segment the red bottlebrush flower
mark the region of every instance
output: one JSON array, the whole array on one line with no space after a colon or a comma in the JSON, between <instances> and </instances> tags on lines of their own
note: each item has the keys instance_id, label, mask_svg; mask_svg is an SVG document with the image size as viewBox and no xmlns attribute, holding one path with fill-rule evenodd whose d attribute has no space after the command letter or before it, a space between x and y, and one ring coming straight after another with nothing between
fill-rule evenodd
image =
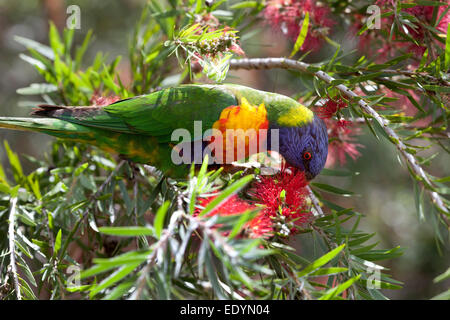
<instances>
[{"instance_id":1,"label":"red bottlebrush flower","mask_svg":"<svg viewBox=\"0 0 450 320\"><path fill-rule=\"evenodd\" d=\"M337 121L337 124L338 128L343 128L348 129L348 126L352 124L352 122L350 121L345 120L341 119Z\"/></svg>"},{"instance_id":2,"label":"red bottlebrush flower","mask_svg":"<svg viewBox=\"0 0 450 320\"><path fill-rule=\"evenodd\" d=\"M222 216L243 214L245 212L249 210L254 210L258 208L256 206L239 198L237 195L233 195L225 201L211 211L207 216L223 215ZM245 227L248 231L251 238L256 238L269 236L272 231L272 224L271 220L264 216L260 212L256 217L249 221ZM217 196L213 196L205 198L200 198L198 202L201 206L205 207ZM198 208L196 208L194 214L196 217L202 211Z\"/></svg>"},{"instance_id":3,"label":"red bottlebrush flower","mask_svg":"<svg viewBox=\"0 0 450 320\"><path fill-rule=\"evenodd\" d=\"M303 172L296 169L283 167L280 173L272 176L261 176L259 181L254 183L249 194L255 199L256 203L264 205L262 212L263 215L271 220L275 230L279 229L276 225L281 224L281 233L288 232L293 233L297 232L295 226L301 226L312 218L310 207L306 200L309 191L306 189L307 183ZM286 225L288 228L286 231Z\"/></svg>"},{"instance_id":4,"label":"red bottlebrush flower","mask_svg":"<svg viewBox=\"0 0 450 320\"><path fill-rule=\"evenodd\" d=\"M347 107L347 103L340 98L336 101L329 98L322 106L318 107L316 111L315 111L318 116L323 119L328 119L332 117L334 115L340 110Z\"/></svg>"},{"instance_id":5,"label":"red bottlebrush flower","mask_svg":"<svg viewBox=\"0 0 450 320\"><path fill-rule=\"evenodd\" d=\"M446 12L445 16L444 16L436 27L436 28L444 34L446 35L447 33L448 24L450 23L450 10ZM447 10L448 6L449 5L445 6L440 6L438 12L438 17L442 17L440 16Z\"/></svg>"},{"instance_id":6,"label":"red bottlebrush flower","mask_svg":"<svg viewBox=\"0 0 450 320\"><path fill-rule=\"evenodd\" d=\"M320 48L323 38L329 34L329 29L336 23L330 18L331 14L330 9L321 4L311 0L273 0L269 2L264 11L264 16L274 29L281 31L295 41L299 35L305 14L305 12L309 12L310 17L309 22L308 33L301 50L316 50Z\"/></svg>"},{"instance_id":7,"label":"red bottlebrush flower","mask_svg":"<svg viewBox=\"0 0 450 320\"><path fill-rule=\"evenodd\" d=\"M245 56L245 52L243 50L237 43L233 43L229 49L229 51L241 56Z\"/></svg>"},{"instance_id":8,"label":"red bottlebrush flower","mask_svg":"<svg viewBox=\"0 0 450 320\"><path fill-rule=\"evenodd\" d=\"M383 63L388 58L394 56L398 51L399 47L404 44L388 42L387 40L380 31L376 29L372 30L367 30L361 35L357 35L360 29L365 25L367 17L365 15L355 14L355 21L356 21L350 29L349 37L358 40L357 47L359 51L363 54L371 57L375 56L375 62ZM388 18L381 18L380 25L383 27L392 25L392 21L389 16Z\"/></svg>"},{"instance_id":9,"label":"red bottlebrush flower","mask_svg":"<svg viewBox=\"0 0 450 320\"><path fill-rule=\"evenodd\" d=\"M271 176L260 176L259 181L254 182L251 189L248 194L254 199L251 202L241 199L236 195L231 196L227 200L210 212L207 216L222 215L224 216L241 214L248 210L262 209L257 216L248 222L245 227L250 238L266 238L272 236L276 231L281 234L288 235L296 233L298 227L302 226L312 218L310 207L306 200L309 193L306 188L307 182L303 172L293 168L287 168L283 166L282 170L278 174ZM198 202L200 206L205 206L213 200L215 196L205 198L200 198ZM195 209L194 215L198 215L201 211L200 207Z\"/></svg>"},{"instance_id":10,"label":"red bottlebrush flower","mask_svg":"<svg viewBox=\"0 0 450 320\"><path fill-rule=\"evenodd\" d=\"M358 143L354 143L356 135L360 134L360 128L355 126L351 121L341 120L336 121L332 119L324 119L328 129L329 140L328 155L326 166L329 167L338 162L343 166L346 162L346 155L350 156L354 161L361 155L357 148L364 146Z\"/></svg>"},{"instance_id":11,"label":"red bottlebrush flower","mask_svg":"<svg viewBox=\"0 0 450 320\"><path fill-rule=\"evenodd\" d=\"M230 215L241 214L248 210L253 210L256 208L245 201L241 199L236 195L230 197L225 201L211 211L207 216L223 215L224 216ZM216 196L210 196L212 197L199 198L199 206L206 207L212 200L216 198ZM201 211L198 207L195 210L195 215L198 215Z\"/></svg>"},{"instance_id":12,"label":"red bottlebrush flower","mask_svg":"<svg viewBox=\"0 0 450 320\"><path fill-rule=\"evenodd\" d=\"M354 126L353 122L342 119L336 120L332 118L338 111L347 107L349 105L343 99L340 98L336 100L329 99L321 106L317 107L315 111L318 116L323 119L328 129L329 142L328 151L328 155L326 165L328 167L333 166L337 161L343 166L346 162L346 155L350 156L354 161L360 156L360 152L356 149L363 146L360 144L354 143L355 138L354 136L360 134L360 128Z\"/></svg>"},{"instance_id":13,"label":"red bottlebrush flower","mask_svg":"<svg viewBox=\"0 0 450 320\"><path fill-rule=\"evenodd\" d=\"M266 238L272 235L273 233L273 222L270 217L262 213L260 213L260 214L248 222L247 227L249 231L249 234L250 238Z\"/></svg>"},{"instance_id":14,"label":"red bottlebrush flower","mask_svg":"<svg viewBox=\"0 0 450 320\"><path fill-rule=\"evenodd\" d=\"M106 106L111 104L120 100L120 97L115 95L107 97L101 96L99 92L95 91L90 100L91 105L98 106Z\"/></svg>"},{"instance_id":15,"label":"red bottlebrush flower","mask_svg":"<svg viewBox=\"0 0 450 320\"><path fill-rule=\"evenodd\" d=\"M405 9L405 11L414 16L418 18L419 21L426 23L431 23L432 20L434 7L430 6L416 6L414 7ZM411 36L416 39L418 43L424 43L426 36L427 30L423 27L419 25L414 29L408 26L407 28ZM447 32L448 23L450 22L450 9L444 15L439 23L436 27L436 29L443 33L444 39ZM426 49L426 46L419 45L413 44L409 44L408 50L420 56L422 56ZM440 6L438 10L438 18L447 10L448 5L444 6ZM443 43L437 42L437 44L443 47Z\"/></svg>"}]
</instances>

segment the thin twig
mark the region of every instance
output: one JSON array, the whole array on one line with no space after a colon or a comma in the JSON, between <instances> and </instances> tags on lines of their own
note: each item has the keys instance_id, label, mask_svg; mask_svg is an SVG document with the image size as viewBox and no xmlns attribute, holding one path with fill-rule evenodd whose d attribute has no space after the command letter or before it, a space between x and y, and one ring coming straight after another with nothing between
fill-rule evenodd
<instances>
[{"instance_id":1,"label":"thin twig","mask_svg":"<svg viewBox=\"0 0 450 320\"><path fill-rule=\"evenodd\" d=\"M315 210L316 210L318 217L323 217L324 215L324 213L319 203L319 201L313 192L309 185L308 184L307 189L308 190L310 197L311 201Z\"/></svg>"},{"instance_id":2,"label":"thin twig","mask_svg":"<svg viewBox=\"0 0 450 320\"><path fill-rule=\"evenodd\" d=\"M449 211L441 197L438 193L432 190L433 186L427 175L414 156L407 152L407 147L393 129L389 127L389 121L381 116L369 105L360 97L346 86L342 84L333 85L349 99L356 100L362 110L378 122L410 166L414 174L420 178L422 184L441 214L443 220L450 228L450 224L445 214L449 214ZM335 78L320 70L316 72L308 70L311 66L304 62L283 58L256 58L252 59L243 59L237 60L233 58L230 62L230 69L270 69L274 68L291 69L315 75L318 78L331 85Z\"/></svg>"},{"instance_id":3,"label":"thin twig","mask_svg":"<svg viewBox=\"0 0 450 320\"><path fill-rule=\"evenodd\" d=\"M143 165L143 167L147 173L148 173L153 176L158 178L162 175L161 171L160 171L155 167L148 165Z\"/></svg>"},{"instance_id":4,"label":"thin twig","mask_svg":"<svg viewBox=\"0 0 450 320\"><path fill-rule=\"evenodd\" d=\"M15 256L16 252L15 251L15 219L16 211L17 197L11 198L11 208L9 218L9 226L8 230L9 242L10 258L10 262L9 266L13 277L16 294L17 299L20 300L22 299L20 289L18 276Z\"/></svg>"}]
</instances>

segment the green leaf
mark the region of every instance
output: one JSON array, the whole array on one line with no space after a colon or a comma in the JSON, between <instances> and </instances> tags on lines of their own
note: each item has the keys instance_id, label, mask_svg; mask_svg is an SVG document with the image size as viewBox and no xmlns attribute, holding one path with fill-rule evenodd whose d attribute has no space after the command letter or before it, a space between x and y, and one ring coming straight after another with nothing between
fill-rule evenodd
<instances>
[{"instance_id":1,"label":"green leaf","mask_svg":"<svg viewBox=\"0 0 450 320\"><path fill-rule=\"evenodd\" d=\"M130 226L128 227L100 227L98 228L100 232L106 234L116 236L132 237L139 236L153 236L155 233L153 229L147 227L135 226Z\"/></svg>"},{"instance_id":2,"label":"green leaf","mask_svg":"<svg viewBox=\"0 0 450 320\"><path fill-rule=\"evenodd\" d=\"M111 286L115 283L119 281L135 270L141 263L132 263L122 267L113 273L99 284L93 288L93 289L90 293L91 298L101 291Z\"/></svg>"},{"instance_id":3,"label":"green leaf","mask_svg":"<svg viewBox=\"0 0 450 320\"><path fill-rule=\"evenodd\" d=\"M353 192L345 190L329 185L321 183L312 183L310 184L318 188L327 192L341 195L345 196L349 196L354 194Z\"/></svg>"},{"instance_id":4,"label":"green leaf","mask_svg":"<svg viewBox=\"0 0 450 320\"><path fill-rule=\"evenodd\" d=\"M301 277L306 275L314 271L324 265L330 261L340 253L345 246L345 244L343 244L329 252L313 262L307 266L301 271L298 273L298 277Z\"/></svg>"},{"instance_id":5,"label":"green leaf","mask_svg":"<svg viewBox=\"0 0 450 320\"><path fill-rule=\"evenodd\" d=\"M433 280L434 283L437 283L445 280L450 278L450 268L448 268L444 273L438 276L434 279Z\"/></svg>"},{"instance_id":6,"label":"green leaf","mask_svg":"<svg viewBox=\"0 0 450 320\"><path fill-rule=\"evenodd\" d=\"M110 292L104 297L103 296L102 300L117 300L121 298L135 285L135 281L127 281L120 284Z\"/></svg>"},{"instance_id":7,"label":"green leaf","mask_svg":"<svg viewBox=\"0 0 450 320\"><path fill-rule=\"evenodd\" d=\"M55 56L57 55L61 56L63 54L64 48L64 44L62 43L57 29L53 22L50 21L49 37L50 45L53 50L54 54L55 52Z\"/></svg>"},{"instance_id":8,"label":"green leaf","mask_svg":"<svg viewBox=\"0 0 450 320\"><path fill-rule=\"evenodd\" d=\"M441 178L435 180L435 182L443 183L448 182L450 182L450 176L445 177Z\"/></svg>"},{"instance_id":9,"label":"green leaf","mask_svg":"<svg viewBox=\"0 0 450 320\"><path fill-rule=\"evenodd\" d=\"M325 168L323 168L320 174L326 176L346 177L349 176L359 175L359 172L355 172L344 170L338 170Z\"/></svg>"},{"instance_id":10,"label":"green leaf","mask_svg":"<svg viewBox=\"0 0 450 320\"><path fill-rule=\"evenodd\" d=\"M53 256L56 257L56 256L59 251L61 247L62 231L60 228L55 239L54 249Z\"/></svg>"},{"instance_id":11,"label":"green leaf","mask_svg":"<svg viewBox=\"0 0 450 320\"><path fill-rule=\"evenodd\" d=\"M55 59L54 58L54 54L51 48L45 45L35 41L31 39L29 39L19 36L14 36L14 40L23 45L28 49L32 49L38 52L51 60Z\"/></svg>"},{"instance_id":12,"label":"green leaf","mask_svg":"<svg viewBox=\"0 0 450 320\"><path fill-rule=\"evenodd\" d=\"M92 287L92 285L82 285L80 286L66 286L65 289L66 290L69 292L73 293L77 292L81 292L90 290Z\"/></svg>"},{"instance_id":13,"label":"green leaf","mask_svg":"<svg viewBox=\"0 0 450 320\"><path fill-rule=\"evenodd\" d=\"M425 220L424 207L423 201L424 189L420 187L418 183L414 180L413 179L414 195L414 196L416 211L421 222Z\"/></svg>"},{"instance_id":14,"label":"green leaf","mask_svg":"<svg viewBox=\"0 0 450 320\"><path fill-rule=\"evenodd\" d=\"M160 238L164 223L165 217L168 211L168 209L170 205L170 201L166 201L158 210L155 217L153 226L155 231L154 231L157 238Z\"/></svg>"},{"instance_id":15,"label":"green leaf","mask_svg":"<svg viewBox=\"0 0 450 320\"><path fill-rule=\"evenodd\" d=\"M354 283L360 279L361 275L352 278L343 283L338 286L327 291L324 295L319 298L319 300L329 300L334 298L349 288Z\"/></svg>"},{"instance_id":16,"label":"green leaf","mask_svg":"<svg viewBox=\"0 0 450 320\"><path fill-rule=\"evenodd\" d=\"M387 282L374 279L368 280L364 280L360 279L359 282L366 287L368 286L372 286L373 288L388 289L393 290L397 290L402 289L402 285L398 285Z\"/></svg>"},{"instance_id":17,"label":"green leaf","mask_svg":"<svg viewBox=\"0 0 450 320\"><path fill-rule=\"evenodd\" d=\"M398 246L394 248L389 250L373 250L369 252L366 253L356 254L356 256L362 259L370 261L384 260L388 259L392 259L399 256L403 254L402 249Z\"/></svg>"},{"instance_id":18,"label":"green leaf","mask_svg":"<svg viewBox=\"0 0 450 320\"><path fill-rule=\"evenodd\" d=\"M16 239L15 244L19 249L21 252L25 254L28 258L32 259L33 257L31 253L26 245L21 243L21 242L17 240Z\"/></svg>"},{"instance_id":19,"label":"green leaf","mask_svg":"<svg viewBox=\"0 0 450 320\"><path fill-rule=\"evenodd\" d=\"M416 0L413 2L417 5L424 6L443 6L444 4L444 2L437 1L423 0Z\"/></svg>"},{"instance_id":20,"label":"green leaf","mask_svg":"<svg viewBox=\"0 0 450 320\"><path fill-rule=\"evenodd\" d=\"M18 155L12 151L7 141L5 139L4 143L5 149L11 166L13 171L14 179L19 183L23 180L24 176L21 164L20 163Z\"/></svg>"},{"instance_id":21,"label":"green leaf","mask_svg":"<svg viewBox=\"0 0 450 320\"><path fill-rule=\"evenodd\" d=\"M19 279L21 284L20 287L20 291L23 291L24 295L29 299L33 300L37 300L37 298L28 283L23 278L19 277L17 278Z\"/></svg>"},{"instance_id":22,"label":"green leaf","mask_svg":"<svg viewBox=\"0 0 450 320\"><path fill-rule=\"evenodd\" d=\"M308 30L309 24L309 12L307 12L305 13L305 17L303 20L302 26L298 37L294 45L294 47L290 55L290 57L294 56L301 48L306 38Z\"/></svg>"},{"instance_id":23,"label":"green leaf","mask_svg":"<svg viewBox=\"0 0 450 320\"><path fill-rule=\"evenodd\" d=\"M446 93L450 93L450 87L446 86L430 85L423 85L423 88L427 90L438 92Z\"/></svg>"},{"instance_id":24,"label":"green leaf","mask_svg":"<svg viewBox=\"0 0 450 320\"><path fill-rule=\"evenodd\" d=\"M42 83L32 83L29 87L17 89L16 91L18 94L25 95L38 95L50 93L58 91L58 87L52 84Z\"/></svg>"},{"instance_id":25,"label":"green leaf","mask_svg":"<svg viewBox=\"0 0 450 320\"><path fill-rule=\"evenodd\" d=\"M237 10L235 9L252 8L258 8L262 6L262 5L263 4L258 1L244 1L237 3L230 6L230 9Z\"/></svg>"},{"instance_id":26,"label":"green leaf","mask_svg":"<svg viewBox=\"0 0 450 320\"><path fill-rule=\"evenodd\" d=\"M353 240L348 243L350 247L351 247L362 244L363 243L367 241L373 237L376 233L373 233L369 234L362 234L361 236L357 236L356 239Z\"/></svg>"},{"instance_id":27,"label":"green leaf","mask_svg":"<svg viewBox=\"0 0 450 320\"><path fill-rule=\"evenodd\" d=\"M317 276L330 275L348 271L348 268L342 267L332 267L328 268L322 268L318 269L310 274L310 276Z\"/></svg>"},{"instance_id":28,"label":"green leaf","mask_svg":"<svg viewBox=\"0 0 450 320\"><path fill-rule=\"evenodd\" d=\"M392 143L396 144L395 143L391 138L386 132L383 128L383 127L378 121L374 119L374 121L372 121L373 129L377 132L378 136L381 136L385 138Z\"/></svg>"},{"instance_id":29,"label":"green leaf","mask_svg":"<svg viewBox=\"0 0 450 320\"><path fill-rule=\"evenodd\" d=\"M146 251L136 251L128 252L124 254L110 258L103 259L99 258L94 259L94 263L97 264L86 270L82 271L80 275L80 279L83 279L105 272L114 268L132 263L142 263L147 260L148 256L152 251L148 250Z\"/></svg>"},{"instance_id":30,"label":"green leaf","mask_svg":"<svg viewBox=\"0 0 450 320\"><path fill-rule=\"evenodd\" d=\"M17 262L17 263L20 267L22 269L21 271L25 273L25 275L29 281L32 285L37 286L37 284L32 272L29 267L28 265L21 263ZM19 260L23 261L22 259Z\"/></svg>"},{"instance_id":31,"label":"green leaf","mask_svg":"<svg viewBox=\"0 0 450 320\"><path fill-rule=\"evenodd\" d=\"M206 206L202 211L199 216L203 216L207 214L212 211L215 207L219 206L222 202L226 201L230 196L237 192L251 181L255 177L252 175L247 175L232 184L232 185L228 187L223 191Z\"/></svg>"},{"instance_id":32,"label":"green leaf","mask_svg":"<svg viewBox=\"0 0 450 320\"><path fill-rule=\"evenodd\" d=\"M214 264L212 260L210 251L208 251L205 256L205 264L206 270L208 277L209 280L215 293L219 299L227 299L220 284L217 274L215 270Z\"/></svg>"},{"instance_id":33,"label":"green leaf","mask_svg":"<svg viewBox=\"0 0 450 320\"><path fill-rule=\"evenodd\" d=\"M379 242L375 242L375 243L365 246L357 248L358 249L352 248L350 249L350 253L356 255L366 252L370 252L370 250L371 250L379 244Z\"/></svg>"},{"instance_id":34,"label":"green leaf","mask_svg":"<svg viewBox=\"0 0 450 320\"><path fill-rule=\"evenodd\" d=\"M433 300L450 300L450 289L446 291L437 295L430 299Z\"/></svg>"},{"instance_id":35,"label":"green leaf","mask_svg":"<svg viewBox=\"0 0 450 320\"><path fill-rule=\"evenodd\" d=\"M40 61L36 59L31 57L24 54L19 54L19 58L27 62L38 69L45 70L47 69L46 65Z\"/></svg>"},{"instance_id":36,"label":"green leaf","mask_svg":"<svg viewBox=\"0 0 450 320\"><path fill-rule=\"evenodd\" d=\"M362 76L356 77L354 77L348 80L349 83L357 83L364 82L371 79L379 77L383 75L383 72L373 72L375 73L367 74Z\"/></svg>"},{"instance_id":37,"label":"green leaf","mask_svg":"<svg viewBox=\"0 0 450 320\"><path fill-rule=\"evenodd\" d=\"M64 29L63 32L63 37L64 43L63 41L64 49L64 53L67 59L70 59L70 55L73 41L73 37L75 32L75 29L71 29Z\"/></svg>"},{"instance_id":38,"label":"green leaf","mask_svg":"<svg viewBox=\"0 0 450 320\"><path fill-rule=\"evenodd\" d=\"M238 235L244 225L249 221L255 217L257 213L252 211L247 211L242 214L240 214L239 220L235 223L229 235L229 239L233 239L236 235Z\"/></svg>"},{"instance_id":39,"label":"green leaf","mask_svg":"<svg viewBox=\"0 0 450 320\"><path fill-rule=\"evenodd\" d=\"M325 71L327 72L331 71L330 70L333 66L334 65L341 48L340 45L337 44L337 48L333 56L330 61L327 65Z\"/></svg>"},{"instance_id":40,"label":"green leaf","mask_svg":"<svg viewBox=\"0 0 450 320\"><path fill-rule=\"evenodd\" d=\"M448 72L447 71L450 67L450 24L448 24L447 31L446 41L445 48L445 55L444 72Z\"/></svg>"}]
</instances>

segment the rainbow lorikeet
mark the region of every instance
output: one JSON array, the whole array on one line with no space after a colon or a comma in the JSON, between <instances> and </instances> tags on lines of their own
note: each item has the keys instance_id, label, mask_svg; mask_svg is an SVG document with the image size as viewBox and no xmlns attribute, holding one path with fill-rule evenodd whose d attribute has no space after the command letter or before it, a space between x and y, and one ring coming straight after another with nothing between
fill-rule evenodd
<instances>
[{"instance_id":1,"label":"rainbow lorikeet","mask_svg":"<svg viewBox=\"0 0 450 320\"><path fill-rule=\"evenodd\" d=\"M184 147L180 150L180 146L194 146L200 140L200 153L209 148L204 139L204 135L208 129L216 134L210 140L218 146L223 146L222 156L216 154L215 159L223 160L233 147L231 159L237 160L236 140L243 142L245 156L265 150L249 148L249 144L264 142L267 150L273 150L275 145L288 164L303 171L308 179L315 177L323 168L327 157L328 143L327 129L322 120L310 110L291 98L278 94L261 91L239 85L229 84L217 85L193 84L164 89L156 92L119 101L106 106L71 107L47 105L41 105L31 113L42 118L18 118L0 117L0 127L21 130L38 131L60 138L94 145L108 152L118 153L125 158L140 163L151 164L167 174L177 177L186 176L190 166L174 160L174 152L178 159L186 156ZM173 136L177 129L190 135L183 144L177 144ZM239 137L242 131L250 129L254 134ZM239 134L230 137L226 132L241 129ZM223 133L222 140L214 141ZM196 128L200 122L201 129Z\"/></svg>"}]
</instances>

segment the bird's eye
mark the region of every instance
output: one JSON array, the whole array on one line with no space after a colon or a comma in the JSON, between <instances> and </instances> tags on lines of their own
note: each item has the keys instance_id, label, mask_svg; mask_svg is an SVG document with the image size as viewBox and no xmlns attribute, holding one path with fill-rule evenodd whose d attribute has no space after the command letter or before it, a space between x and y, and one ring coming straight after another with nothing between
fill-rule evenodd
<instances>
[{"instance_id":1,"label":"bird's eye","mask_svg":"<svg viewBox=\"0 0 450 320\"><path fill-rule=\"evenodd\" d=\"M304 152L303 154L303 158L306 160L310 160L312 158L312 154L309 152Z\"/></svg>"}]
</instances>

